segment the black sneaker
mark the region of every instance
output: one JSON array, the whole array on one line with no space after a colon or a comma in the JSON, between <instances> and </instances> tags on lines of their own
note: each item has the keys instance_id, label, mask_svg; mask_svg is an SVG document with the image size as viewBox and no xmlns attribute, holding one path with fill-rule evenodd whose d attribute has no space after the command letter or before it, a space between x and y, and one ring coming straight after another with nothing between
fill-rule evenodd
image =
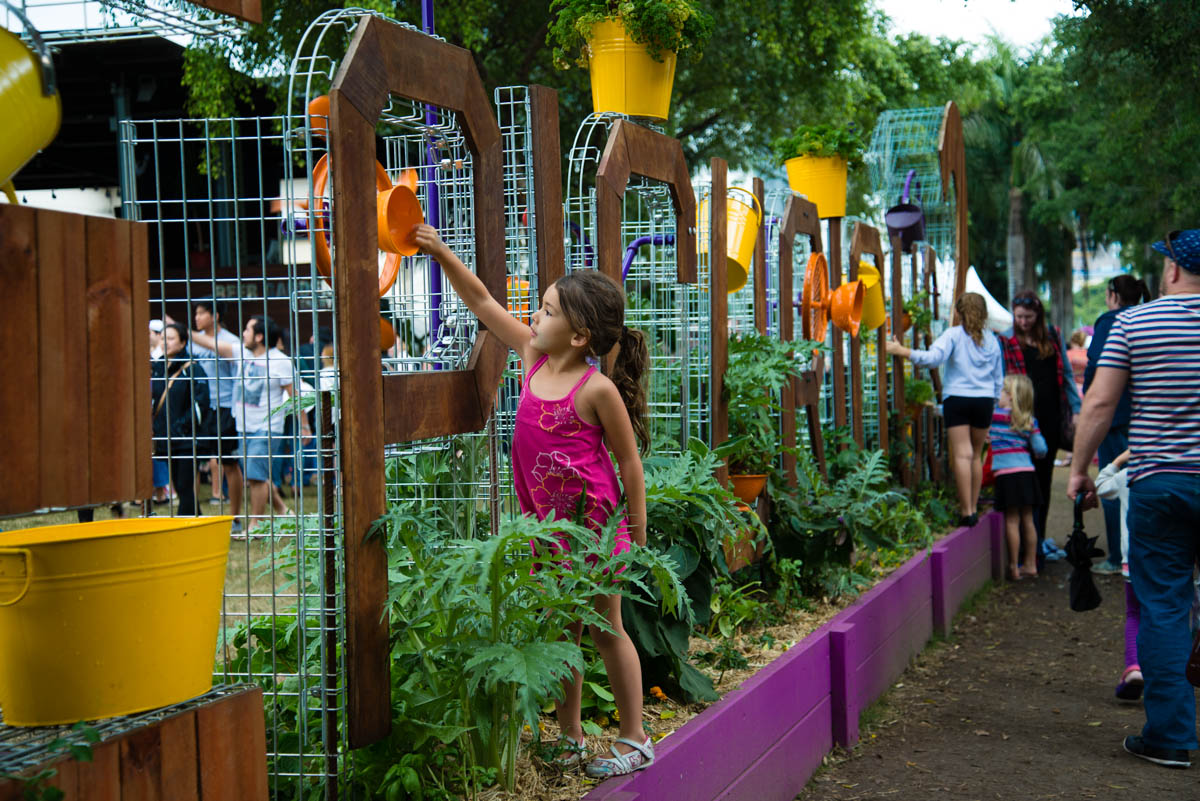
<instances>
[{"instance_id":1,"label":"black sneaker","mask_svg":"<svg viewBox=\"0 0 1200 801\"><path fill-rule=\"evenodd\" d=\"M1136 736L1128 736L1124 738L1123 745L1125 751L1135 756L1161 766L1176 768L1190 768L1190 759L1188 750L1153 747L1145 743L1142 737Z\"/></svg>"}]
</instances>

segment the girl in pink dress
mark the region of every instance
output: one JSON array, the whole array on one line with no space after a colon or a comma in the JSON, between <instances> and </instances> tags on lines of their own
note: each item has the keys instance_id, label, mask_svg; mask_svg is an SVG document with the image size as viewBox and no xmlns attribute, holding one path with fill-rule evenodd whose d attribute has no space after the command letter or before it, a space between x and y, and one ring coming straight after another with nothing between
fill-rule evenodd
<instances>
[{"instance_id":1,"label":"girl in pink dress","mask_svg":"<svg viewBox=\"0 0 1200 801\"><path fill-rule=\"evenodd\" d=\"M646 544L645 486L640 455L648 445L642 377L649 361L642 333L624 327L624 291L612 280L593 270L572 272L545 289L540 307L527 325L509 313L441 240L434 228L423 224L415 230L420 249L437 260L459 296L491 333L521 355L525 377L518 408L512 450L513 473L521 511L539 518L572 518L582 502L587 521L598 529L619 506L623 486L629 516L622 522L615 553ZM641 672L637 651L622 626L620 593L599 597L595 609L608 620L612 633L592 627L590 633L606 667L620 719L620 734L607 757L594 758L585 769L590 777L605 778L641 770L653 762L652 742L643 732ZM581 721L581 677L577 672L563 685L564 699L555 704L564 754L556 761L565 768L582 764L585 747ZM611 378L589 365L588 358L601 359L619 346ZM616 458L622 480L619 484L608 449ZM583 630L579 622L570 629L577 642Z\"/></svg>"}]
</instances>

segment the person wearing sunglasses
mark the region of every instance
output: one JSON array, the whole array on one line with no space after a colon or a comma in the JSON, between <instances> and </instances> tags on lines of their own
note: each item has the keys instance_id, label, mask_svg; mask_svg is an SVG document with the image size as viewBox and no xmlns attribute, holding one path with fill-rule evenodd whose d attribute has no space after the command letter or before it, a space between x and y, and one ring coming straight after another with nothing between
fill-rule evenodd
<instances>
[{"instance_id":1,"label":"person wearing sunglasses","mask_svg":"<svg viewBox=\"0 0 1200 801\"><path fill-rule=\"evenodd\" d=\"M1126 386L1131 394L1128 476L1129 565L1131 582L1141 608L1136 651L1145 682L1143 702L1146 722L1141 735L1124 738L1125 751L1158 765L1181 768L1190 766L1190 750L1197 749L1195 693L1184 672L1193 643L1189 619L1193 598L1192 574L1200 548L1200 229L1172 231L1151 247L1165 255L1161 284L1164 297L1117 312L1087 392L1077 424L1072 467L1066 494L1073 499L1082 495L1084 507L1096 507L1095 485L1087 470L1109 429Z\"/></svg>"},{"instance_id":2,"label":"person wearing sunglasses","mask_svg":"<svg viewBox=\"0 0 1200 801\"><path fill-rule=\"evenodd\" d=\"M1013 335L1008 337L1001 336L1000 341L1004 355L1005 374L1027 374L1034 386L1034 414L1047 445L1046 455L1033 460L1041 502L1033 511L1038 546L1036 555L1024 554L1023 559L1035 559L1039 574L1044 566L1043 543L1045 539L1045 523L1050 501L1054 464L1058 449L1062 446L1066 425L1079 410L1081 402L1069 363L1061 333L1057 327L1047 324L1044 307L1037 293L1025 289L1013 298Z\"/></svg>"},{"instance_id":3,"label":"person wearing sunglasses","mask_svg":"<svg viewBox=\"0 0 1200 801\"><path fill-rule=\"evenodd\" d=\"M1129 275L1119 275L1109 280L1106 290L1106 303L1108 310L1095 320L1092 342L1087 351L1087 365L1084 372L1083 388L1085 395L1095 375L1096 367L1114 321L1121 310L1150 300L1150 293L1145 281ZM1099 446L1099 467L1103 469L1128 447L1128 428L1131 406L1131 396L1127 386L1118 404L1108 433ZM1107 557L1092 569L1094 573L1115 574L1121 572L1120 554L1121 528L1119 501L1114 498L1102 500L1106 529Z\"/></svg>"}]
</instances>

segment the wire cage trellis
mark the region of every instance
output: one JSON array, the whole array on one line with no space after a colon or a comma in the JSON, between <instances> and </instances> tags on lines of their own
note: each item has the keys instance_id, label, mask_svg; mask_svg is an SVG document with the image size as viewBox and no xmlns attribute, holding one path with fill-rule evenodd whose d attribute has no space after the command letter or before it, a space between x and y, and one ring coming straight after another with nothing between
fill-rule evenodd
<instances>
[{"instance_id":1,"label":"wire cage trellis","mask_svg":"<svg viewBox=\"0 0 1200 801\"><path fill-rule=\"evenodd\" d=\"M710 256L702 252L698 260L697 284L679 284L676 277L675 212L667 185L634 175L625 193L621 230L624 253L623 273L627 299L626 325L644 331L650 352L650 373L648 385L648 419L655 453L681 451L689 438L710 439L708 393L712 338L709 281ZM580 126L568 155L566 207L566 271L597 267L595 177L612 125L623 115L606 113L589 115ZM707 196L708 187L695 190L699 200Z\"/></svg>"}]
</instances>

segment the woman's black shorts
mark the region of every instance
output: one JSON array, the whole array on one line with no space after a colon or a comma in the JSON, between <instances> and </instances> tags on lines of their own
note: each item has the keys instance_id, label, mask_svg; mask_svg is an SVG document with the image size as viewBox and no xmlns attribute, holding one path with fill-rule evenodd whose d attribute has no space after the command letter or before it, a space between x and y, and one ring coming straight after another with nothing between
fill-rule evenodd
<instances>
[{"instance_id":1,"label":"woman's black shorts","mask_svg":"<svg viewBox=\"0 0 1200 801\"><path fill-rule=\"evenodd\" d=\"M943 413L944 423L947 428L964 425L982 429L989 428L991 424L994 405L993 398L949 396L943 399Z\"/></svg>"}]
</instances>

